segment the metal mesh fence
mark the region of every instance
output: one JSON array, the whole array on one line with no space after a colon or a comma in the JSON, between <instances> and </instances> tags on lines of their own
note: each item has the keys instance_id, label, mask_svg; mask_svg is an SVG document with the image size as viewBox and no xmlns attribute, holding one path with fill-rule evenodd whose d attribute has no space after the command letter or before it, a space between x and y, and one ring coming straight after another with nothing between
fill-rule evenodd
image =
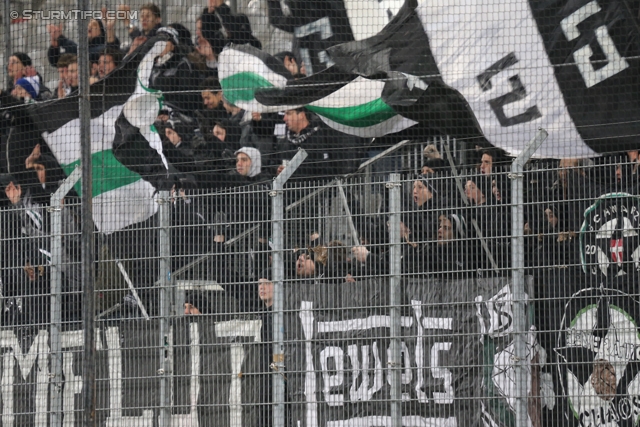
<instances>
[{"instance_id":1,"label":"metal mesh fence","mask_svg":"<svg viewBox=\"0 0 640 427\"><path fill-rule=\"evenodd\" d=\"M511 0L507 3L340 0L210 0L203 5L170 0L160 2L6 1L2 7L0 119L0 418L1 426L133 426L318 427L483 426L487 427L632 426L640 419L639 353L640 161L639 2L635 0L589 0L546 2Z\"/></svg>"}]
</instances>

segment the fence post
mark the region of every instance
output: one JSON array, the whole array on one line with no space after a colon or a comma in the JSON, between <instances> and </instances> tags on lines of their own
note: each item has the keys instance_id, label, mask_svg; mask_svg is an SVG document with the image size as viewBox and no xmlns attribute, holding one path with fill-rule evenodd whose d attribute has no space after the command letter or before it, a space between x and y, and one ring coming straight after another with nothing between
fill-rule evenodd
<instances>
[{"instance_id":1,"label":"fence post","mask_svg":"<svg viewBox=\"0 0 640 427\"><path fill-rule=\"evenodd\" d=\"M9 0L5 0L4 4L3 23L5 52L4 53L4 63L5 69L8 65L10 56L12 54L11 31L11 20L10 16L11 8L11 3ZM11 78L7 72L6 74L6 85L5 87L9 88L13 86L12 76Z\"/></svg>"},{"instance_id":2,"label":"fence post","mask_svg":"<svg viewBox=\"0 0 640 427\"><path fill-rule=\"evenodd\" d=\"M87 31L89 20L87 16L81 14L78 24L78 57L79 105L78 103L81 149L82 186L81 201L81 263L83 291L83 332L84 346L82 370L83 381L82 396L83 394L84 426L91 427L96 426L96 375L95 318L95 311L94 238L93 207L92 203L93 187L91 124L91 110L89 76L90 72L89 51L89 44ZM89 10L89 0L77 0L77 8L84 11Z\"/></svg>"},{"instance_id":3,"label":"fence post","mask_svg":"<svg viewBox=\"0 0 640 427\"><path fill-rule=\"evenodd\" d=\"M273 357L272 361L273 379L273 426L285 426L284 407L285 394L284 381L284 291L283 287L284 273L284 261L283 257L284 235L283 225L284 215L284 205L283 186L295 171L306 158L308 153L301 148L281 173L274 179L272 190L269 194L272 198L272 243L273 247L272 268L274 289L273 302Z\"/></svg>"},{"instance_id":4,"label":"fence post","mask_svg":"<svg viewBox=\"0 0 640 427\"><path fill-rule=\"evenodd\" d=\"M171 307L171 273L170 269L171 245L170 233L171 219L171 209L170 192L161 190L157 201L159 205L158 211L159 219L159 282L160 286L159 305L160 355L160 366L157 372L160 377L160 413L158 423L160 427L169 427L171 423L171 384L172 366L169 356L169 346L173 344L169 342Z\"/></svg>"},{"instance_id":5,"label":"fence post","mask_svg":"<svg viewBox=\"0 0 640 427\"><path fill-rule=\"evenodd\" d=\"M62 348L60 339L61 321L62 273L60 267L63 261L62 252L63 248L62 241L62 200L80 177L81 169L77 167L51 197L48 210L51 214L51 262L50 335L51 384L50 391L50 427L62 427L62 408L63 360Z\"/></svg>"},{"instance_id":6,"label":"fence post","mask_svg":"<svg viewBox=\"0 0 640 427\"><path fill-rule=\"evenodd\" d=\"M401 388L402 361L401 354L401 315L400 311L401 299L401 249L400 226L401 192L400 174L392 173L386 186L389 190L389 231L390 235L389 248L390 252L389 267L390 275L389 279L390 293L390 332L391 338L389 360L389 368L391 407L391 427L402 427L402 420L401 405L402 401Z\"/></svg>"},{"instance_id":7,"label":"fence post","mask_svg":"<svg viewBox=\"0 0 640 427\"><path fill-rule=\"evenodd\" d=\"M527 313L525 309L524 254L524 194L523 175L524 165L547 137L547 132L541 128L536 135L512 163L510 176L511 182L512 212L512 225L511 234L512 256L513 306L513 322L514 334L516 400L515 405L516 427L528 427L528 417L527 362L527 336L528 328Z\"/></svg>"}]
</instances>

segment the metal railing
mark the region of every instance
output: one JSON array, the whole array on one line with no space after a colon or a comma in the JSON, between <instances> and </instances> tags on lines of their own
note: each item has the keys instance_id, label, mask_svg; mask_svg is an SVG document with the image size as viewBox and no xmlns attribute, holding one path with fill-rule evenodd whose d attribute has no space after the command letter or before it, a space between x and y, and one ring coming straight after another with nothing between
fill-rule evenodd
<instances>
[{"instance_id":1,"label":"metal railing","mask_svg":"<svg viewBox=\"0 0 640 427\"><path fill-rule=\"evenodd\" d=\"M605 403L611 394L624 396L636 375L619 364L633 362L633 352L622 353L611 345L612 333L626 346L634 342L635 319L639 204L635 174L627 158L588 167L568 167L517 159L511 172L494 170L490 177L453 170L426 176L396 172L377 182L359 174L322 181L267 182L203 195L193 191L158 194L158 212L152 219L105 236L96 235L95 277L104 281L96 290L96 418L98 425L214 425L307 425L469 425L477 421L508 425L557 425L567 414L582 422L590 415L566 412L572 406ZM68 220L78 205L64 196L80 175L74 173L45 208L37 202L2 210L3 329L1 333L3 424L67 425L81 418L83 336L73 278L80 259L77 229ZM381 209L373 213L359 206L365 186L381 195ZM27 233L35 212L44 212L42 233ZM595 341L602 343L595 360L580 356ZM621 371L618 392L613 389L606 374ZM590 400L575 387L594 387Z\"/></svg>"}]
</instances>

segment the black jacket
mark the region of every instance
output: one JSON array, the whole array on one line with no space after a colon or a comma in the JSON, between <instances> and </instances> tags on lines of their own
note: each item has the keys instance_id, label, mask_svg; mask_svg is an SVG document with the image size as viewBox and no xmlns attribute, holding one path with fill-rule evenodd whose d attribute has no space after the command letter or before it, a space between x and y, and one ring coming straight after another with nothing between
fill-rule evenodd
<instances>
[{"instance_id":1,"label":"black jacket","mask_svg":"<svg viewBox=\"0 0 640 427\"><path fill-rule=\"evenodd\" d=\"M260 41L253 36L248 18L244 15L239 14L234 15L226 4L222 4L221 6L216 8L214 12L210 12L206 7L203 11L202 17L202 34L204 38L208 40L211 45L214 52L220 53L226 44L230 43L241 44L249 44L259 49L263 48Z\"/></svg>"},{"instance_id":2,"label":"black jacket","mask_svg":"<svg viewBox=\"0 0 640 427\"><path fill-rule=\"evenodd\" d=\"M356 170L360 159L357 143L357 139L349 135L342 134L314 120L304 129L298 135L288 130L285 136L277 140L275 158L279 164L284 160L291 160L301 147L308 153L307 159L302 163L293 176L297 178L307 178L311 177L327 179L334 176L347 174Z\"/></svg>"},{"instance_id":3,"label":"black jacket","mask_svg":"<svg viewBox=\"0 0 640 427\"><path fill-rule=\"evenodd\" d=\"M192 63L183 55L174 53L166 62L162 63L156 62L151 73L149 84L150 88L160 90L164 92L165 100L176 107L181 111L187 113L200 109L201 103L199 88L199 74L194 68Z\"/></svg>"}]
</instances>

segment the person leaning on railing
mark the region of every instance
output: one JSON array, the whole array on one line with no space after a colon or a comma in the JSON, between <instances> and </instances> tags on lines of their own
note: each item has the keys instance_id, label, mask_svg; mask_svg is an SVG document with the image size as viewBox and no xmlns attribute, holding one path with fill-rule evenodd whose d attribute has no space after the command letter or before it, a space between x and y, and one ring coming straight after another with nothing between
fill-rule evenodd
<instances>
[{"instance_id":1,"label":"person leaning on railing","mask_svg":"<svg viewBox=\"0 0 640 427\"><path fill-rule=\"evenodd\" d=\"M299 108L285 111L284 119L287 129L285 135L277 139L275 157L277 166L275 173L280 174L284 168L282 161L290 161L300 148L305 149L308 155L307 159L300 165L294 174L294 178L313 177L324 180L334 176L344 175L354 171L361 160L360 149L356 138L336 131L327 127L314 115L304 108Z\"/></svg>"}]
</instances>

